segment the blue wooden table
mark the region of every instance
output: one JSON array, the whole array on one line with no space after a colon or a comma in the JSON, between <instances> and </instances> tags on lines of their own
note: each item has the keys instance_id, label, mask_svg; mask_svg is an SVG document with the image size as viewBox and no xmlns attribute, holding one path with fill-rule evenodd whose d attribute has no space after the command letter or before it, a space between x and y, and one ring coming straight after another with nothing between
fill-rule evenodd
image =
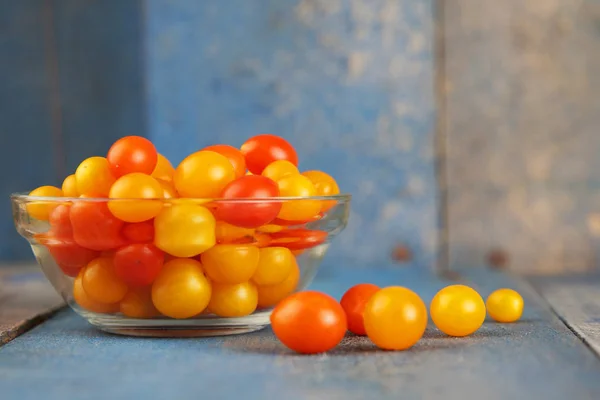
<instances>
[{"instance_id":1,"label":"blue wooden table","mask_svg":"<svg viewBox=\"0 0 600 400\"><path fill-rule=\"evenodd\" d=\"M270 329L238 336L197 339L151 339L114 336L97 331L68 309L61 310L44 322L0 347L0 398L5 399L186 399L240 398L249 399L361 399L365 398L452 399L534 399L600 399L600 359L540 294L530 283L490 270L476 270L462 275L458 281L472 284L484 297L498 287L513 287L523 294L526 304L524 316L519 323L499 325L488 320L476 334L467 338L448 338L430 324L423 339L408 352L379 352L367 339L348 335L337 349L325 355L303 356L293 354L276 341ZM339 298L345 289L356 283L368 281L381 285L402 285L415 289L428 303L437 290L450 283L425 271L399 268L380 268L376 274L366 269L333 269L326 265L312 287L329 293ZM546 287L545 282L536 282L537 289Z\"/></svg>"}]
</instances>

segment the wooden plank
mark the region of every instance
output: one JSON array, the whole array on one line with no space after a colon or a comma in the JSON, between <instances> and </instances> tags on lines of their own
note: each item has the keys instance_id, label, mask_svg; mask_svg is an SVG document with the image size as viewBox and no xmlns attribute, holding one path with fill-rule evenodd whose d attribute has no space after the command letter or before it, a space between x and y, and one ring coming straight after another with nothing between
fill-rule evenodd
<instances>
[{"instance_id":1,"label":"wooden plank","mask_svg":"<svg viewBox=\"0 0 600 400\"><path fill-rule=\"evenodd\" d=\"M549 309L544 301L524 282L482 270L464 277L485 296L497 287L513 287L523 294L526 304L524 316L520 323L502 325L487 321L479 332L468 338L448 338L430 325L425 336L413 349L403 352L376 351L367 339L348 336L339 348L326 355L308 356L295 355L278 343L269 329L241 336L198 339L149 339L114 336L97 331L71 311L62 311L55 317L0 348L0 385L3 389L3 399L36 398L54 400L76 397L80 399L156 399L239 398L241 392L245 399L265 399L285 397L289 399L375 399L487 398L596 399L600 397L600 361ZM419 270L380 268L377 273L361 268L325 269L312 288L325 291L339 298L345 289L353 284L368 281L383 285L404 285L415 289L428 303L437 290L448 283Z\"/></svg>"}]
</instances>

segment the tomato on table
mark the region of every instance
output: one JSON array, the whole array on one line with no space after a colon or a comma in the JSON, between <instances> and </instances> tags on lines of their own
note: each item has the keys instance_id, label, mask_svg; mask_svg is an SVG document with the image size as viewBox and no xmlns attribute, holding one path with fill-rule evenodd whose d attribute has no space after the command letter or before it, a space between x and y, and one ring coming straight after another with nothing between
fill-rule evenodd
<instances>
[{"instance_id":1,"label":"tomato on table","mask_svg":"<svg viewBox=\"0 0 600 400\"><path fill-rule=\"evenodd\" d=\"M157 153L157 162L153 172L152 172L151 176L158 180L160 180L168 182L172 181L175 170L171 163L166 157L159 153Z\"/></svg>"},{"instance_id":2,"label":"tomato on table","mask_svg":"<svg viewBox=\"0 0 600 400\"><path fill-rule=\"evenodd\" d=\"M300 278L300 270L296 261L294 264L290 273L284 281L273 285L257 285L258 297L258 306L262 308L270 307L275 305L293 292L294 292L298 285Z\"/></svg>"},{"instance_id":3,"label":"tomato on table","mask_svg":"<svg viewBox=\"0 0 600 400\"><path fill-rule=\"evenodd\" d=\"M154 145L148 139L138 136L127 136L116 141L109 150L106 158L113 176L117 178L127 174L134 173L152 174L157 164L158 154Z\"/></svg>"},{"instance_id":4,"label":"tomato on table","mask_svg":"<svg viewBox=\"0 0 600 400\"><path fill-rule=\"evenodd\" d=\"M258 285L272 285L281 283L289 276L293 269L296 261L290 250L284 247L266 247L259 250L259 258L258 265L252 277L252 281Z\"/></svg>"},{"instance_id":5,"label":"tomato on table","mask_svg":"<svg viewBox=\"0 0 600 400\"><path fill-rule=\"evenodd\" d=\"M473 333L480 328L484 321L486 314L486 309L484 301L478 293L473 289L464 285L451 285L440 290L434 297L430 305L430 309L431 317L435 325L443 332L450 336L461 337L469 335Z\"/></svg>"},{"instance_id":6,"label":"tomato on table","mask_svg":"<svg viewBox=\"0 0 600 400\"><path fill-rule=\"evenodd\" d=\"M140 318L144 319L148 318L152 318L160 315L152 302L151 293L151 287L136 287L134 288L130 288L124 298L119 302L119 309L121 313L128 317L135 318Z\"/></svg>"},{"instance_id":7,"label":"tomato on table","mask_svg":"<svg viewBox=\"0 0 600 400\"><path fill-rule=\"evenodd\" d=\"M91 298L85 291L82 283L84 270L82 269L76 277L74 281L73 288L73 296L75 301L79 306L85 310L98 313L113 313L118 312L119 308L119 304L117 303L106 304L106 303L99 302Z\"/></svg>"},{"instance_id":8,"label":"tomato on table","mask_svg":"<svg viewBox=\"0 0 600 400\"><path fill-rule=\"evenodd\" d=\"M498 322L505 323L515 322L521 318L523 312L524 302L522 296L514 290L506 288L502 288L495 291L489 295L486 301L486 309L491 318Z\"/></svg>"},{"instance_id":9,"label":"tomato on table","mask_svg":"<svg viewBox=\"0 0 600 400\"><path fill-rule=\"evenodd\" d=\"M380 290L372 295L365 306L363 315L365 331L368 336L375 345L385 350L404 350L413 346L424 334L427 324L427 308L419 296L412 291L404 287L392 286Z\"/></svg>"},{"instance_id":10,"label":"tomato on table","mask_svg":"<svg viewBox=\"0 0 600 400\"><path fill-rule=\"evenodd\" d=\"M224 200L219 202L215 211L216 217L230 224L246 228L256 228L272 221L279 214L281 207L281 202L274 200L267 201L261 199L278 197L279 193L277 185L274 181L259 175L248 175L237 179L226 186L220 196ZM250 199L242 201L236 201L236 199ZM233 200L228 203L227 200Z\"/></svg>"},{"instance_id":11,"label":"tomato on table","mask_svg":"<svg viewBox=\"0 0 600 400\"><path fill-rule=\"evenodd\" d=\"M233 166L227 157L213 151L198 151L186 157L177 167L174 176L174 186L181 197L200 198L218 198L225 187L235 179L235 171Z\"/></svg>"},{"instance_id":12,"label":"tomato on table","mask_svg":"<svg viewBox=\"0 0 600 400\"><path fill-rule=\"evenodd\" d=\"M245 158L241 151L232 146L224 144L217 144L206 147L202 150L207 151L212 151L220 154L228 158L234 168L235 173L235 177L238 178L245 175L246 169L246 165Z\"/></svg>"},{"instance_id":13,"label":"tomato on table","mask_svg":"<svg viewBox=\"0 0 600 400\"><path fill-rule=\"evenodd\" d=\"M210 301L208 305L208 310L218 316L223 317L240 317L252 314L257 309L258 297L256 286L250 282L241 282L243 283L232 284L212 283L212 293Z\"/></svg>"},{"instance_id":14,"label":"tomato on table","mask_svg":"<svg viewBox=\"0 0 600 400\"><path fill-rule=\"evenodd\" d=\"M291 250L302 250L311 248L324 243L328 236L328 232L317 230L311 230L303 228L298 228L296 229L285 229L281 231L269 234L270 238L270 246L274 246L285 247Z\"/></svg>"},{"instance_id":15,"label":"tomato on table","mask_svg":"<svg viewBox=\"0 0 600 400\"><path fill-rule=\"evenodd\" d=\"M301 221L313 218L318 215L321 209L321 203L317 200L291 200L283 202L278 218L289 221ZM287 175L276 182L279 188L279 193L281 197L309 197L316 196L316 190L312 182L304 176L296 174L297 175Z\"/></svg>"},{"instance_id":16,"label":"tomato on table","mask_svg":"<svg viewBox=\"0 0 600 400\"><path fill-rule=\"evenodd\" d=\"M92 260L82 271L82 280L83 288L92 300L103 303L114 303L118 302L124 297L128 290L127 286L116 273L113 261L110 257L103 256Z\"/></svg>"},{"instance_id":17,"label":"tomato on table","mask_svg":"<svg viewBox=\"0 0 600 400\"><path fill-rule=\"evenodd\" d=\"M163 189L157 180L146 174L140 173L130 173L119 177L111 187L109 193L109 198L115 201L108 201L108 207L113 215L123 221L128 222L142 222L154 218L161 210L163 206L163 202L157 199L163 198ZM130 199L144 199L142 200L132 200Z\"/></svg>"},{"instance_id":18,"label":"tomato on table","mask_svg":"<svg viewBox=\"0 0 600 400\"><path fill-rule=\"evenodd\" d=\"M223 244L215 246L201 254L201 261L207 275L213 282L225 284L236 284L245 282L250 280L256 271L259 263L260 250L256 246L250 245Z\"/></svg>"},{"instance_id":19,"label":"tomato on table","mask_svg":"<svg viewBox=\"0 0 600 400\"><path fill-rule=\"evenodd\" d=\"M374 294L381 289L376 285L367 283L363 283L354 286L347 291L343 296L340 303L346 314L348 325L348 329L353 333L357 335L366 335L366 331L364 325L364 312L366 304Z\"/></svg>"},{"instance_id":20,"label":"tomato on table","mask_svg":"<svg viewBox=\"0 0 600 400\"><path fill-rule=\"evenodd\" d=\"M154 220L135 223L126 223L123 227L121 232L123 237L127 242L132 243L152 243L154 240Z\"/></svg>"},{"instance_id":21,"label":"tomato on table","mask_svg":"<svg viewBox=\"0 0 600 400\"><path fill-rule=\"evenodd\" d=\"M116 179L112 172L107 159L103 157L91 157L81 162L75 171L76 185L79 195L88 195L93 194L99 197L107 197L112 185Z\"/></svg>"},{"instance_id":22,"label":"tomato on table","mask_svg":"<svg viewBox=\"0 0 600 400\"><path fill-rule=\"evenodd\" d=\"M49 217L50 213L59 203L57 200L50 201L32 201L27 204L26 208L30 216L38 220L46 221ZM63 193L61 189L53 186L43 186L35 189L29 193L29 196L42 197L62 197Z\"/></svg>"},{"instance_id":23,"label":"tomato on table","mask_svg":"<svg viewBox=\"0 0 600 400\"><path fill-rule=\"evenodd\" d=\"M125 222L115 217L110 211L106 203L80 200L73 203L70 208L70 218L73 231L73 237L75 242L81 246L92 250L103 251L114 249L124 244L125 240L121 235L121 230Z\"/></svg>"},{"instance_id":24,"label":"tomato on table","mask_svg":"<svg viewBox=\"0 0 600 400\"><path fill-rule=\"evenodd\" d=\"M298 163L298 157L296 152L292 145L287 141L279 136L268 134L260 134L249 139L242 145L240 149L245 158L247 167L250 172L254 174L261 174L265 167L271 163L278 160L287 160L297 167Z\"/></svg>"},{"instance_id":25,"label":"tomato on table","mask_svg":"<svg viewBox=\"0 0 600 400\"><path fill-rule=\"evenodd\" d=\"M63 196L66 197L71 197L75 198L79 196L80 192L79 194L77 187L75 174L71 174L65 178L62 184L62 188Z\"/></svg>"},{"instance_id":26,"label":"tomato on table","mask_svg":"<svg viewBox=\"0 0 600 400\"><path fill-rule=\"evenodd\" d=\"M117 249L113 257L113 262L116 274L122 281L131 286L144 286L149 285L153 282L160 272L163 266L164 260L164 253L152 244L131 244Z\"/></svg>"},{"instance_id":27,"label":"tomato on table","mask_svg":"<svg viewBox=\"0 0 600 400\"><path fill-rule=\"evenodd\" d=\"M299 174L299 171L296 165L291 162L287 160L276 160L266 166L261 175L270 179L276 181L288 175Z\"/></svg>"},{"instance_id":28,"label":"tomato on table","mask_svg":"<svg viewBox=\"0 0 600 400\"><path fill-rule=\"evenodd\" d=\"M278 339L287 347L299 353L306 354L313 354L325 352L333 348L341 342L345 335L347 328L346 316L342 307L335 299L328 295L314 291L306 291L293 294L280 302L273 311L270 318L273 331Z\"/></svg>"}]
</instances>

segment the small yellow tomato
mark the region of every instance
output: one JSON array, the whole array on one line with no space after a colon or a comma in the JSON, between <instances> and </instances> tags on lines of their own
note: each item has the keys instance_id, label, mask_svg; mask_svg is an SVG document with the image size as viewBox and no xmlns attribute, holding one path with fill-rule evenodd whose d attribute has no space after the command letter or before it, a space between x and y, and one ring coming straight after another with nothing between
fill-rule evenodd
<instances>
[{"instance_id":1,"label":"small yellow tomato","mask_svg":"<svg viewBox=\"0 0 600 400\"><path fill-rule=\"evenodd\" d=\"M320 202L315 200L291 200L283 203L277 218L289 221L301 221L310 219L319 213L321 208ZM316 196L316 191L315 187L308 177L297 174L295 175L288 175L277 181L281 197L301 197Z\"/></svg>"},{"instance_id":2,"label":"small yellow tomato","mask_svg":"<svg viewBox=\"0 0 600 400\"><path fill-rule=\"evenodd\" d=\"M38 220L46 221L49 217L49 215L53 209L57 207L61 202L55 200L53 201L33 201L27 204L27 210L30 216ZM62 197L63 193L61 189L53 186L42 186L35 189L29 193L29 196L42 197Z\"/></svg>"},{"instance_id":3,"label":"small yellow tomato","mask_svg":"<svg viewBox=\"0 0 600 400\"><path fill-rule=\"evenodd\" d=\"M259 260L258 265L252 279L257 285L274 285L283 282L291 273L295 264L295 258L289 249L282 247L266 247L260 249Z\"/></svg>"},{"instance_id":4,"label":"small yellow tomato","mask_svg":"<svg viewBox=\"0 0 600 400\"><path fill-rule=\"evenodd\" d=\"M172 181L175 170L171 163L166 157L159 153L157 155L157 163L155 168L151 175L156 179L158 179L169 182Z\"/></svg>"},{"instance_id":5,"label":"small yellow tomato","mask_svg":"<svg viewBox=\"0 0 600 400\"><path fill-rule=\"evenodd\" d=\"M120 312L126 316L133 318L152 318L157 316L160 314L152 302L150 287L137 287L133 288L130 288L126 295L119 303Z\"/></svg>"},{"instance_id":6,"label":"small yellow tomato","mask_svg":"<svg viewBox=\"0 0 600 400\"><path fill-rule=\"evenodd\" d=\"M62 184L62 188L63 196L66 197L79 197L79 193L77 189L76 180L75 174L71 174L65 178Z\"/></svg>"},{"instance_id":7,"label":"small yellow tomato","mask_svg":"<svg viewBox=\"0 0 600 400\"><path fill-rule=\"evenodd\" d=\"M256 286L250 282L244 282L236 284L225 284L213 283L212 288L212 295L208 306L208 310L218 316L223 317L242 317L253 313L257 309L258 296Z\"/></svg>"},{"instance_id":8,"label":"small yellow tomato","mask_svg":"<svg viewBox=\"0 0 600 400\"><path fill-rule=\"evenodd\" d=\"M394 286L382 289L371 296L364 309L364 325L367 335L375 345L383 349L392 350L404 350L413 346L423 335L427 325L427 308L419 296L411 290L403 287Z\"/></svg>"},{"instance_id":9,"label":"small yellow tomato","mask_svg":"<svg viewBox=\"0 0 600 400\"><path fill-rule=\"evenodd\" d=\"M340 193L339 187L333 177L324 172L316 170L302 172L304 173L301 174L311 180L315 187L317 196L331 196L336 195ZM321 212L325 212L332 208L337 203L334 201L321 201Z\"/></svg>"},{"instance_id":10,"label":"small yellow tomato","mask_svg":"<svg viewBox=\"0 0 600 400\"><path fill-rule=\"evenodd\" d=\"M85 291L82 283L84 271L85 268L82 268L74 281L73 292L73 296L76 303L82 308L88 311L99 313L116 313L119 309L119 304L117 303L107 304L96 301L91 298Z\"/></svg>"},{"instance_id":11,"label":"small yellow tomato","mask_svg":"<svg viewBox=\"0 0 600 400\"><path fill-rule=\"evenodd\" d=\"M276 181L288 175L299 174L299 170L294 164L289 161L285 160L277 160L272 162L262 171L261 175L270 179Z\"/></svg>"},{"instance_id":12,"label":"small yellow tomato","mask_svg":"<svg viewBox=\"0 0 600 400\"><path fill-rule=\"evenodd\" d=\"M93 260L84 268L82 278L83 288L92 300L103 303L115 303L120 301L124 297L128 290L127 286L117 275L111 258L107 257L100 257Z\"/></svg>"},{"instance_id":13,"label":"small yellow tomato","mask_svg":"<svg viewBox=\"0 0 600 400\"><path fill-rule=\"evenodd\" d=\"M272 285L263 285L257 286L258 294L258 306L262 308L270 307L275 305L292 293L296 290L300 279L300 270L297 263L295 261L292 270L286 279L280 283Z\"/></svg>"},{"instance_id":14,"label":"small yellow tomato","mask_svg":"<svg viewBox=\"0 0 600 400\"><path fill-rule=\"evenodd\" d=\"M177 257L192 257L198 255L216 245L215 230L215 220L213 215L208 209L203 206L191 203L180 203L173 204L169 207L164 207L154 220L155 236L154 242L157 247L165 252Z\"/></svg>"},{"instance_id":15,"label":"small yellow tomato","mask_svg":"<svg viewBox=\"0 0 600 400\"><path fill-rule=\"evenodd\" d=\"M75 172L76 182L76 186L79 193L83 195L92 193L92 194L100 196L107 196L112 186L116 179L112 174L107 159L103 157L90 157L80 163Z\"/></svg>"},{"instance_id":16,"label":"small yellow tomato","mask_svg":"<svg viewBox=\"0 0 600 400\"><path fill-rule=\"evenodd\" d=\"M517 292L511 289L503 288L495 291L489 295L486 301L486 305L487 311L491 318L498 322L507 323L514 322L520 319L523 312L524 302L522 296Z\"/></svg>"},{"instance_id":17,"label":"small yellow tomato","mask_svg":"<svg viewBox=\"0 0 600 400\"><path fill-rule=\"evenodd\" d=\"M440 290L433 299L430 306L430 311L431 317L435 325L443 332L450 336L461 337L469 335L473 333L480 328L484 321L486 313L486 310L484 302L480 295L473 289L464 285L451 285Z\"/></svg>"},{"instance_id":18,"label":"small yellow tomato","mask_svg":"<svg viewBox=\"0 0 600 400\"><path fill-rule=\"evenodd\" d=\"M204 275L201 264L197 260L180 258L174 259L165 263L160 273L153 283L151 293L154 306L163 314L169 317L179 319L190 318L204 311L208 305L210 300L212 291L210 282Z\"/></svg>"},{"instance_id":19,"label":"small yellow tomato","mask_svg":"<svg viewBox=\"0 0 600 400\"><path fill-rule=\"evenodd\" d=\"M117 200L108 202L108 207L113 215L123 221L132 223L141 222L154 218L161 210L164 203L160 200L155 200L163 197L163 189L157 180L146 174L140 173L131 173L122 176L115 181L109 192L109 198ZM145 199L143 200L128 200L126 199Z\"/></svg>"},{"instance_id":20,"label":"small yellow tomato","mask_svg":"<svg viewBox=\"0 0 600 400\"><path fill-rule=\"evenodd\" d=\"M228 158L218 153L211 151L199 151L190 155L183 160L176 169L174 176L174 184L177 191L182 197L203 198L218 198L225 186L235 179L235 170Z\"/></svg>"},{"instance_id":21,"label":"small yellow tomato","mask_svg":"<svg viewBox=\"0 0 600 400\"><path fill-rule=\"evenodd\" d=\"M208 276L213 282L227 284L235 284L249 281L255 272L258 266L260 250L257 247L250 245L223 244L215 246L201 254L201 261Z\"/></svg>"}]
</instances>

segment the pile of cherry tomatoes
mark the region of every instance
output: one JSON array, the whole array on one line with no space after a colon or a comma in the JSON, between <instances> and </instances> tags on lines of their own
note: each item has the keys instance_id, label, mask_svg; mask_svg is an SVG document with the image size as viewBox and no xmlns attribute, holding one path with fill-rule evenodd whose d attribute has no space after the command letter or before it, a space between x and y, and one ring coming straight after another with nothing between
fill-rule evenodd
<instances>
[{"instance_id":1,"label":"pile of cherry tomatoes","mask_svg":"<svg viewBox=\"0 0 600 400\"><path fill-rule=\"evenodd\" d=\"M416 293L406 288L397 286L382 288L372 284L365 283L354 286L346 292L339 303L329 295L314 291L306 291L293 294L287 297L276 306L271 315L272 328L278 339L289 348L299 353L310 354L326 352L339 344L348 330L357 335L366 336L378 347L387 350L404 350L411 347L420 340L424 333L428 322L427 306ZM435 295L429 309L432 320L438 329L450 336L459 337L467 336L478 330L483 323L487 312L493 320L506 323L518 321L523 311L523 298L513 289L498 289L489 296L486 303L474 289L463 285L453 285L444 288Z\"/></svg>"},{"instance_id":2,"label":"pile of cherry tomatoes","mask_svg":"<svg viewBox=\"0 0 600 400\"><path fill-rule=\"evenodd\" d=\"M61 199L35 199L26 205L29 215L35 219L49 222L49 231L36 235L37 242L44 246L65 275L74 277L73 298L81 308L98 313L121 313L129 317L150 318L162 315L173 318L189 318L207 312L223 317L238 317L251 314L258 308L271 307L296 289L301 274L295 256L326 241L327 232L307 229L302 225L319 219L336 204L334 200L314 197L336 195L340 191L334 179L322 171L299 172L297 152L287 141L275 135L263 134L250 138L239 149L223 144L210 146L187 156L176 168L145 138L134 136L125 137L115 142L104 157L88 157L64 180L62 187L44 186L33 190L30 195Z\"/></svg>"}]
</instances>

